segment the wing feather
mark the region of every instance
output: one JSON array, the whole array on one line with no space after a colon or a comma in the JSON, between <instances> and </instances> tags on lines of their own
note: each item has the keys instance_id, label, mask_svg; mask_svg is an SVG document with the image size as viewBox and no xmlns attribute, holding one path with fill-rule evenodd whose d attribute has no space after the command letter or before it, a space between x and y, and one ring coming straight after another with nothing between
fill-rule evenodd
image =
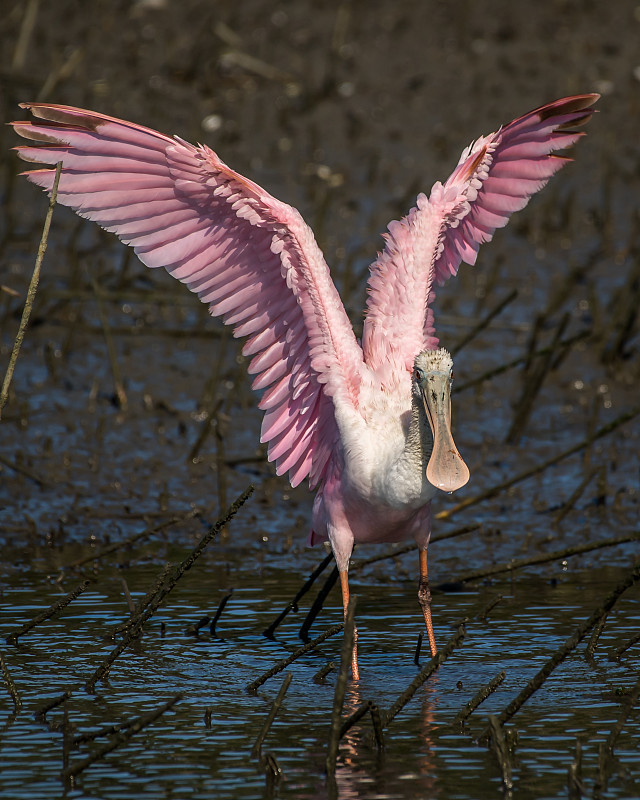
<instances>
[{"instance_id":1,"label":"wing feather","mask_svg":"<svg viewBox=\"0 0 640 800\"><path fill-rule=\"evenodd\" d=\"M515 120L495 133L481 138L464 150L456 168L445 184L435 183L428 201L424 194L418 197L417 205L405 218L389 225L385 248L372 267L363 340L365 363L376 370L388 363L409 371L418 352L438 346L434 334L431 308L434 281L440 284L457 272L461 261L474 264L480 244L491 240L496 229L506 225L512 213L523 208L528 202L569 159L554 153L574 144L584 134L572 129L590 120L598 94L587 94L562 99L537 109Z\"/></svg>"},{"instance_id":2,"label":"wing feather","mask_svg":"<svg viewBox=\"0 0 640 800\"><path fill-rule=\"evenodd\" d=\"M322 480L339 434L333 410L335 402L356 405L363 366L362 353L313 235L296 210L276 200L258 186L227 167L210 148L190 144L137 125L84 110L43 104L26 104L36 121L13 123L17 133L37 144L15 148L25 161L52 165L63 162L57 200L116 234L133 249L148 267L164 267L209 305L210 312L234 327L234 336L251 336L242 351L252 359L248 370L254 375L253 388L266 390L259 405L265 412L261 434L279 475L287 471L294 486L308 476L312 487ZM27 171L27 179L51 192L55 172L50 168Z\"/></svg>"}]
</instances>

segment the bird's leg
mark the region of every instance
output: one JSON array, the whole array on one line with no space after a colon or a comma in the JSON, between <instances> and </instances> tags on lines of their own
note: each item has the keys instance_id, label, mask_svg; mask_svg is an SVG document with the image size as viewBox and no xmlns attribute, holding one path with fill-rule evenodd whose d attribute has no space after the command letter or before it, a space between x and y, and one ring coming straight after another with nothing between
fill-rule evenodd
<instances>
[{"instance_id":1,"label":"bird's leg","mask_svg":"<svg viewBox=\"0 0 640 800\"><path fill-rule=\"evenodd\" d=\"M428 577L427 562L427 548L419 549L420 573L420 577L418 595L418 599L423 612L428 636L432 658L437 654L437 648L435 640L431 615L431 595Z\"/></svg>"},{"instance_id":2,"label":"bird's leg","mask_svg":"<svg viewBox=\"0 0 640 800\"><path fill-rule=\"evenodd\" d=\"M340 572L340 577L342 593L342 598L345 622L349 603L349 595L348 572L349 571L345 570ZM359 672L357 656L357 629L354 624L354 642L352 656L352 674L354 680L359 680Z\"/></svg>"}]
</instances>

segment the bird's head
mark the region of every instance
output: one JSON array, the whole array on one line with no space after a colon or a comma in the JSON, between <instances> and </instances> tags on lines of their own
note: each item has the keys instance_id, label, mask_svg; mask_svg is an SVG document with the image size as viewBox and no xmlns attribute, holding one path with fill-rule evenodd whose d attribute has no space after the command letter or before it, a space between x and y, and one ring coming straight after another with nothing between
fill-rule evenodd
<instances>
[{"instance_id":1,"label":"bird's head","mask_svg":"<svg viewBox=\"0 0 640 800\"><path fill-rule=\"evenodd\" d=\"M447 350L441 348L431 351L423 351L415 357L412 383L414 394L418 402L423 404L433 439L433 446L426 472L427 479L435 487L446 492L452 492L462 487L468 482L470 475L468 468L458 452L451 433L451 387L453 372L453 362L451 356Z\"/></svg>"}]
</instances>

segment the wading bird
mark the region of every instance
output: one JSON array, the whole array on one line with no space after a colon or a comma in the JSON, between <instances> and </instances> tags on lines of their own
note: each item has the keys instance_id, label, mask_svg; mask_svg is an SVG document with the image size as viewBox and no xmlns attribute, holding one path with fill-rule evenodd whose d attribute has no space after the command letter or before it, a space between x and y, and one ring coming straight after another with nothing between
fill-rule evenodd
<instances>
[{"instance_id":1,"label":"wading bird","mask_svg":"<svg viewBox=\"0 0 640 800\"><path fill-rule=\"evenodd\" d=\"M81 109L37 103L24 104L37 120L13 123L17 133L38 144L16 148L22 160L52 165L63 162L57 200L121 238L147 267L163 267L209 305L210 313L232 326L235 337L248 337L243 347L264 414L261 436L279 475L288 472L292 487L306 479L317 492L313 506L311 543L329 539L338 566L345 615L349 597L348 568L354 542L394 542L414 536L419 552L419 595L433 655L437 652L431 619L426 553L431 531L430 503L437 491L453 492L466 484L470 474L454 443L450 427L451 357L434 336L433 287L456 274L461 261L474 265L479 248L568 161L555 152L574 144L582 134L572 129L589 119L598 94L587 94L561 99L530 112L466 148L448 181L435 183L428 198L423 193L406 217L389 225L384 249L371 266L362 342L358 342L315 238L299 213L225 165L213 151L135 124ZM47 168L26 172L27 179L51 192L56 171ZM357 651L354 647L353 676L358 679Z\"/></svg>"}]
</instances>

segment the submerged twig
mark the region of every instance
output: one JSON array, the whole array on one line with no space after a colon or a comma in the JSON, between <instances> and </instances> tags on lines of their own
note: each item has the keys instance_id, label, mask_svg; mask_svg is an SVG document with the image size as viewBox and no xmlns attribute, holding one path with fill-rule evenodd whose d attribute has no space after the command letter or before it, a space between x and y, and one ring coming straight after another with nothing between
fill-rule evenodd
<instances>
[{"instance_id":1,"label":"submerged twig","mask_svg":"<svg viewBox=\"0 0 640 800\"><path fill-rule=\"evenodd\" d=\"M492 747L501 771L503 787L509 797L513 787L511 762L501 725L498 720L494 715L489 715L489 728L491 732L491 741Z\"/></svg>"},{"instance_id":2,"label":"submerged twig","mask_svg":"<svg viewBox=\"0 0 640 800\"><path fill-rule=\"evenodd\" d=\"M619 660L620 656L630 648L634 645L640 642L640 632L632 637L625 643L612 652L609 656L609 660Z\"/></svg>"},{"instance_id":3,"label":"submerged twig","mask_svg":"<svg viewBox=\"0 0 640 800\"><path fill-rule=\"evenodd\" d=\"M337 581L339 573L336 565L329 575L317 595L304 620L299 632L299 636L303 641L307 641L309 637L309 630L318 615L322 609L325 601L329 593Z\"/></svg>"},{"instance_id":4,"label":"submerged twig","mask_svg":"<svg viewBox=\"0 0 640 800\"><path fill-rule=\"evenodd\" d=\"M37 721L44 722L46 717L47 713L63 703L71 697L73 693L74 689L67 689L66 691L57 697L38 708L34 714L34 716Z\"/></svg>"},{"instance_id":5,"label":"submerged twig","mask_svg":"<svg viewBox=\"0 0 640 800\"><path fill-rule=\"evenodd\" d=\"M265 721L252 749L252 756L261 758L261 749L265 738L278 712L292 679L292 674L288 673L285 677L277 696L273 703Z\"/></svg>"},{"instance_id":6,"label":"submerged twig","mask_svg":"<svg viewBox=\"0 0 640 800\"><path fill-rule=\"evenodd\" d=\"M199 515L201 511L197 509L193 509L180 516L175 516L164 522L148 527L144 530L125 539L99 549L92 553L62 566L62 569L69 570L82 566L87 563L98 560L120 549L128 547L146 537L154 535L168 527L187 521Z\"/></svg>"},{"instance_id":7,"label":"submerged twig","mask_svg":"<svg viewBox=\"0 0 640 800\"><path fill-rule=\"evenodd\" d=\"M409 552L417 552L417 547L415 543L396 548L386 553L379 555L360 561L354 561L350 568L350 573L354 574L366 567L384 560L391 559ZM461 527L451 531L439 533L430 537L430 544L457 537L472 532L480 530L482 527L481 523L473 523Z\"/></svg>"},{"instance_id":8,"label":"submerged twig","mask_svg":"<svg viewBox=\"0 0 640 800\"><path fill-rule=\"evenodd\" d=\"M24 307L13 347L0 393L0 420L2 415L2 411L7 401L10 387L16 364L32 310L38 286L42 264L46 250L53 211L56 201L62 166L62 162L58 162L42 233L41 240L39 245L34 268L28 289Z\"/></svg>"},{"instance_id":9,"label":"submerged twig","mask_svg":"<svg viewBox=\"0 0 640 800\"><path fill-rule=\"evenodd\" d=\"M0 463L15 472L28 478L38 484L40 487L45 488L49 486L48 482L43 479L31 470L29 470L22 466L14 463L0 454Z\"/></svg>"},{"instance_id":10,"label":"submerged twig","mask_svg":"<svg viewBox=\"0 0 640 800\"><path fill-rule=\"evenodd\" d=\"M485 607L480 611L476 617L477 620L481 622L486 620L488 616L491 611L498 603L502 601L503 595L499 594L485 605Z\"/></svg>"},{"instance_id":11,"label":"submerged twig","mask_svg":"<svg viewBox=\"0 0 640 800\"><path fill-rule=\"evenodd\" d=\"M124 650L128 647L130 643L141 635L144 623L150 619L166 596L170 593L184 573L190 569L209 543L232 518L251 495L254 489L251 484L231 505L224 516L218 519L190 554L173 571L160 586L146 608L136 616L127 621L127 631L122 642L116 646L95 671L86 684L86 689L90 692L94 691L96 683L106 676L113 663Z\"/></svg>"},{"instance_id":12,"label":"submerged twig","mask_svg":"<svg viewBox=\"0 0 640 800\"><path fill-rule=\"evenodd\" d=\"M0 669L2 676L4 682L10 695L14 705L14 711L17 712L22 706L22 701L14 682L12 678L3 655L0 651Z\"/></svg>"},{"instance_id":13,"label":"submerged twig","mask_svg":"<svg viewBox=\"0 0 640 800\"><path fill-rule=\"evenodd\" d=\"M414 663L416 666L420 666L420 656L422 644L424 636L424 632L420 630L418 637L414 655Z\"/></svg>"},{"instance_id":14,"label":"submerged twig","mask_svg":"<svg viewBox=\"0 0 640 800\"><path fill-rule=\"evenodd\" d=\"M108 743L81 761L63 770L63 778L66 780L79 774L106 755L122 745L127 743L134 735L155 721L174 706L178 702L183 698L183 694L176 694L173 698L165 703L157 709L142 716L133 722L129 724L127 729L124 733L117 732L114 740Z\"/></svg>"},{"instance_id":15,"label":"submerged twig","mask_svg":"<svg viewBox=\"0 0 640 800\"><path fill-rule=\"evenodd\" d=\"M328 638L340 632L344 627L343 623L333 626L323 633L297 650L288 657L277 663L277 664L254 681L246 686L246 690L250 693L254 694L261 685L266 682L269 678L283 670L296 659L313 649L319 644Z\"/></svg>"},{"instance_id":16,"label":"submerged twig","mask_svg":"<svg viewBox=\"0 0 640 800\"><path fill-rule=\"evenodd\" d=\"M7 644L17 644L19 638L38 625L47 620L59 612L71 602L83 593L92 581L85 580L77 587L57 602L18 629L7 636L5 640Z\"/></svg>"},{"instance_id":17,"label":"submerged twig","mask_svg":"<svg viewBox=\"0 0 640 800\"><path fill-rule=\"evenodd\" d=\"M585 787L582 781L581 775L582 761L582 746L580 740L576 738L576 754L573 762L569 765L568 772L568 792L569 800L581 800L582 796L585 791Z\"/></svg>"},{"instance_id":18,"label":"submerged twig","mask_svg":"<svg viewBox=\"0 0 640 800\"><path fill-rule=\"evenodd\" d=\"M580 625L574 633L552 656L518 695L501 713L497 719L502 726L513 717L537 689L541 687L544 682L555 669L577 646L600 619L608 614L623 593L640 579L640 565L638 565L613 590L587 620ZM488 739L490 732L487 728L482 735L481 740Z\"/></svg>"},{"instance_id":19,"label":"submerged twig","mask_svg":"<svg viewBox=\"0 0 640 800\"><path fill-rule=\"evenodd\" d=\"M216 636L216 626L219 619L226 605L230 599L233 595L233 589L223 597L220 602L212 620L210 626L210 632L212 636Z\"/></svg>"},{"instance_id":20,"label":"submerged twig","mask_svg":"<svg viewBox=\"0 0 640 800\"><path fill-rule=\"evenodd\" d=\"M333 554L329 553L313 571L307 580L281 613L268 628L263 631L263 635L268 638L273 638L276 629L286 617L290 611L297 612L300 599L307 593L315 581L333 559Z\"/></svg>"},{"instance_id":21,"label":"submerged twig","mask_svg":"<svg viewBox=\"0 0 640 800\"><path fill-rule=\"evenodd\" d=\"M604 615L594 627L588 644L585 650L585 658L588 660L594 658L600 636L606 624L607 619L607 615Z\"/></svg>"},{"instance_id":22,"label":"submerged twig","mask_svg":"<svg viewBox=\"0 0 640 800\"><path fill-rule=\"evenodd\" d=\"M342 724L339 731L339 739L343 738L345 734L365 716L369 713L373 704L371 700L367 700L360 705L350 716L343 720Z\"/></svg>"},{"instance_id":23,"label":"submerged twig","mask_svg":"<svg viewBox=\"0 0 640 800\"><path fill-rule=\"evenodd\" d=\"M114 634L126 632L129 629L138 621L141 614L148 606L164 584L169 573L174 565L167 561L160 574L154 583L147 592L136 604L134 612L125 622L117 626L113 630Z\"/></svg>"},{"instance_id":24,"label":"submerged twig","mask_svg":"<svg viewBox=\"0 0 640 800\"><path fill-rule=\"evenodd\" d=\"M578 500L581 496L588 485L597 473L599 469L598 467L591 467L583 478L582 480L556 514L552 522L552 526L556 527L573 508Z\"/></svg>"},{"instance_id":25,"label":"submerged twig","mask_svg":"<svg viewBox=\"0 0 640 800\"><path fill-rule=\"evenodd\" d=\"M480 689L472 699L457 714L453 722L454 726L461 726L464 722L482 702L483 702L501 685L507 673L503 670Z\"/></svg>"},{"instance_id":26,"label":"submerged twig","mask_svg":"<svg viewBox=\"0 0 640 800\"><path fill-rule=\"evenodd\" d=\"M634 709L640 696L640 675L635 684L623 701L623 708L615 724L609 733L605 742L601 744L600 753L600 764L599 775L595 786L594 797L599 797L601 790L605 790L606 788L610 764L614 757L614 750L617 740L625 725L628 718Z\"/></svg>"},{"instance_id":27,"label":"submerged twig","mask_svg":"<svg viewBox=\"0 0 640 800\"><path fill-rule=\"evenodd\" d=\"M416 692L423 684L447 659L451 654L460 644L464 638L465 632L464 624L461 624L455 633L444 647L440 649L437 653L423 669L418 674L407 688L397 699L387 711L381 713L382 727L387 728L393 719L412 698Z\"/></svg>"},{"instance_id":28,"label":"submerged twig","mask_svg":"<svg viewBox=\"0 0 640 800\"><path fill-rule=\"evenodd\" d=\"M376 704L372 704L370 711L371 715L374 734L374 738L378 751L384 749L384 735L382 722L380 712L378 707Z\"/></svg>"},{"instance_id":29,"label":"submerged twig","mask_svg":"<svg viewBox=\"0 0 640 800\"><path fill-rule=\"evenodd\" d=\"M330 661L322 667L312 678L313 682L319 684L323 684L325 678L329 673L335 669L335 662Z\"/></svg>"}]
</instances>

